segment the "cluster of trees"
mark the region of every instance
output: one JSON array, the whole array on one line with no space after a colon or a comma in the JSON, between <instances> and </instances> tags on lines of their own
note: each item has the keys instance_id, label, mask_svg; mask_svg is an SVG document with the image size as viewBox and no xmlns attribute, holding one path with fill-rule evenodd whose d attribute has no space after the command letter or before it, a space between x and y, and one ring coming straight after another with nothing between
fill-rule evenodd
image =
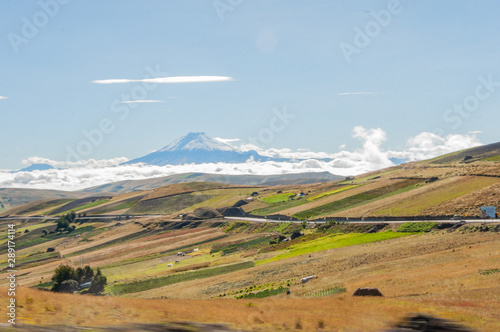
<instances>
[{"instance_id":1,"label":"cluster of trees","mask_svg":"<svg viewBox=\"0 0 500 332\"><path fill-rule=\"evenodd\" d=\"M57 227L56 231L61 230L59 229L65 230L69 230L69 231L73 230L77 227L71 226L70 225L70 223L74 222L77 216L76 215L74 211L70 211L72 212L66 214L66 215L60 217L57 221ZM73 228L73 229L70 229L70 227Z\"/></svg>"},{"instance_id":2,"label":"cluster of trees","mask_svg":"<svg viewBox=\"0 0 500 332\"><path fill-rule=\"evenodd\" d=\"M55 292L61 292L72 293L81 290L80 285L90 282L90 286L87 292L96 295L102 293L107 282L107 279L98 267L95 271L88 265L83 268L79 267L75 269L68 265L60 265L55 271L52 280L54 283L51 290Z\"/></svg>"}]
</instances>

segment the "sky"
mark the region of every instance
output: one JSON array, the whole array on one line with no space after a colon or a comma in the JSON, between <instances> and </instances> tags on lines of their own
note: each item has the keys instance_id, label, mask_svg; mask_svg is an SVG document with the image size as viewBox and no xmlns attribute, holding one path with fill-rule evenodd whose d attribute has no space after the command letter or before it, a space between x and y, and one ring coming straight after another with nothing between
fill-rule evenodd
<instances>
[{"instance_id":1,"label":"sky","mask_svg":"<svg viewBox=\"0 0 500 332\"><path fill-rule=\"evenodd\" d=\"M434 154L498 141L500 86L499 57L500 5L498 1L414 1L235 0L137 1L51 0L29 1L1 0L0 29L0 170L16 170L44 158L51 161L98 165L136 158L158 149L189 132L200 131L241 146L252 145L264 151L313 152L339 156L364 156L373 161L378 153L423 158ZM0 184L13 186L20 182L10 178ZM387 162L379 159L371 168L386 166ZM339 163L358 163L357 158Z\"/></svg>"}]
</instances>

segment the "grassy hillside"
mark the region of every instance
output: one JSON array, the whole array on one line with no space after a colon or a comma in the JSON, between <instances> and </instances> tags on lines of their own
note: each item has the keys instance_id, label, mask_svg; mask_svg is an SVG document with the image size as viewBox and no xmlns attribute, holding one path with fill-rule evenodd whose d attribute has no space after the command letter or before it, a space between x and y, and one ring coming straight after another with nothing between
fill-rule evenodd
<instances>
[{"instance_id":1,"label":"grassy hillside","mask_svg":"<svg viewBox=\"0 0 500 332\"><path fill-rule=\"evenodd\" d=\"M41 200L56 199L72 199L84 197L90 195L86 193L53 190L33 189L9 188L0 188L0 216L5 215L1 212L15 207L29 203Z\"/></svg>"},{"instance_id":2,"label":"grassy hillside","mask_svg":"<svg viewBox=\"0 0 500 332\"><path fill-rule=\"evenodd\" d=\"M338 180L342 178L341 176L333 175L327 172L317 172L313 173L284 174L274 175L224 175L201 173L191 173L177 174L165 177L137 180L129 180L111 183L90 188L84 189L83 192L92 193L114 193L118 194L125 193L132 191L148 190L157 188L172 184L194 182L206 182L221 183L235 185L275 186L276 185L295 185L319 183L329 181Z\"/></svg>"},{"instance_id":3,"label":"grassy hillside","mask_svg":"<svg viewBox=\"0 0 500 332\"><path fill-rule=\"evenodd\" d=\"M328 223L304 225L300 223L257 223L217 220L205 221L173 221L160 217L115 221L103 220L77 224L75 231L43 235L43 230L51 231L55 227L53 222L17 222L17 253L20 275L18 314L24 324L84 326L121 325L141 322L192 321L207 323L224 322L236 328L276 330L286 325L291 329L316 330L320 325L325 329L381 330L388 327L408 313L418 311L455 320L481 331L496 331L500 326L498 319L500 289L497 285L500 258L499 225L465 225L451 232L439 229L447 225L410 223L393 226L385 224ZM51 288L50 278L55 268L63 263L76 267L82 264L100 268L108 280L104 297L56 294L37 291L34 287ZM357 298L350 296L358 287L377 287L384 294L384 298ZM0 287L8 286L5 271L7 255L0 259ZM302 236L284 242L276 239L278 235L288 236L299 231ZM312 275L317 277L302 284L299 279ZM0 221L0 230L5 231L7 221ZM47 247L53 247L56 251L46 253ZM6 300L6 292L0 292L0 297ZM186 256L176 256L181 250Z\"/></svg>"},{"instance_id":4,"label":"grassy hillside","mask_svg":"<svg viewBox=\"0 0 500 332\"><path fill-rule=\"evenodd\" d=\"M64 201L60 198L22 206L1 212L0 215L54 215L67 213L72 210L79 213L94 214L163 214L173 216L188 214L199 208L219 209L229 207L242 200L248 203L241 208L247 213L259 216L278 214L290 216L301 219L331 218L407 217L430 216L439 216L446 218L456 215L467 217L478 217L482 206L494 206L499 210L500 204L495 192L500 182L500 165L496 160L500 152L498 143L454 153L426 161L409 163L357 176L352 178L320 183L300 184L289 184L276 186L262 185L257 186L207 182L208 175L196 173L175 176L176 181L182 179L186 181L143 191L136 191L140 186L128 193L108 196L100 195ZM157 180L142 180L146 184ZM256 191L256 196L250 197Z\"/></svg>"}]
</instances>

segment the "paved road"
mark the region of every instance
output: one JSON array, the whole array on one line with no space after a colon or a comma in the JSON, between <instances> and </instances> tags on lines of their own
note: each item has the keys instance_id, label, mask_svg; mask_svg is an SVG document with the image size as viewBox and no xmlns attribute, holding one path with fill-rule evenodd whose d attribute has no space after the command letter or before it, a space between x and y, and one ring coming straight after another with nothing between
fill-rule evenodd
<instances>
[{"instance_id":1,"label":"paved road","mask_svg":"<svg viewBox=\"0 0 500 332\"><path fill-rule=\"evenodd\" d=\"M465 221L467 223L500 223L500 220L494 219L472 219L466 220L468 219L456 220L445 219L437 220L427 220L424 219L420 220L405 220L383 221L349 221L347 222L367 224L376 223L387 223L394 224L410 222L429 222L427 221L445 223L447 222L450 223L456 223L461 221ZM250 217L252 218L240 217L224 217L225 219L234 220L246 221L263 222L274 222L278 223L283 222L291 222L300 223L303 221L297 220L299 221L278 220L272 219L260 218ZM310 223L323 223L326 221L307 221Z\"/></svg>"},{"instance_id":2,"label":"paved road","mask_svg":"<svg viewBox=\"0 0 500 332\"><path fill-rule=\"evenodd\" d=\"M445 223L455 223L460 221L464 221L467 223L500 223L500 220L496 219L468 219L452 220L448 219L434 220L429 220L424 219L420 220L411 220L371 221L357 221L353 220L348 222L367 224L376 223L385 223L396 224L410 222L429 222L427 221ZM224 219L257 222L275 222L273 223L288 222L301 223L304 221L298 220L295 221L270 219L253 217L224 217ZM55 220L60 217L46 216L37 216L35 217L1 217L0 220L48 220L46 219ZM105 216L91 216L83 217L86 219L116 219L126 217L123 215L107 215ZM164 217L166 216L157 214L155 215L139 215L129 216L132 218L155 218ZM323 223L326 221L307 221L310 223Z\"/></svg>"},{"instance_id":3,"label":"paved road","mask_svg":"<svg viewBox=\"0 0 500 332\"><path fill-rule=\"evenodd\" d=\"M59 218L60 217L48 216L30 216L22 217L16 216L14 217L0 217L0 221L3 220L47 220L47 219L51 220L55 220ZM114 219L127 217L124 215L106 215L104 216L88 216L80 218L76 218L79 219ZM164 217L164 215L136 215L132 216L131 214L130 218L136 218L157 217Z\"/></svg>"}]
</instances>

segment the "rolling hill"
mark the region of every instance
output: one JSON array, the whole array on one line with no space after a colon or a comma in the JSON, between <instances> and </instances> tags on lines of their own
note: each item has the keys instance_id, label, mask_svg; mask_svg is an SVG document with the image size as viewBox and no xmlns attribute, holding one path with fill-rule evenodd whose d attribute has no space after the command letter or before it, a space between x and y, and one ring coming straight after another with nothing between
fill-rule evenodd
<instances>
[{"instance_id":1,"label":"rolling hill","mask_svg":"<svg viewBox=\"0 0 500 332\"><path fill-rule=\"evenodd\" d=\"M213 182L238 185L259 185L266 186L296 184L305 184L325 182L345 178L326 172L310 172L306 173L285 174L271 175L232 175L199 173L186 173L178 174L162 177L139 180L126 180L84 189L82 192L89 193L125 193L133 191L146 190L152 189L171 184L193 182Z\"/></svg>"},{"instance_id":2,"label":"rolling hill","mask_svg":"<svg viewBox=\"0 0 500 332\"><path fill-rule=\"evenodd\" d=\"M0 213L11 208L40 200L47 199L71 199L89 196L89 193L75 192L64 191L54 190L34 189L12 188L0 188Z\"/></svg>"},{"instance_id":3,"label":"rolling hill","mask_svg":"<svg viewBox=\"0 0 500 332\"><path fill-rule=\"evenodd\" d=\"M171 216L189 213L198 208L220 209L230 207L238 201L247 201L241 208L248 214L262 216L277 214L300 219L353 219L409 217L438 217L449 218L455 215L467 217L478 217L482 206L493 206L500 209L500 164L498 164L500 144L491 144L424 161L407 163L354 177L338 179L332 175L320 173L268 176L230 176L194 173L177 175L164 178L113 183L85 190L86 198L69 203L52 212L56 214L74 210L91 214L165 214ZM12 211L4 211L3 214L18 215L41 214L32 204ZM103 192L114 192L108 198ZM320 181L321 177L329 181Z\"/></svg>"}]
</instances>

